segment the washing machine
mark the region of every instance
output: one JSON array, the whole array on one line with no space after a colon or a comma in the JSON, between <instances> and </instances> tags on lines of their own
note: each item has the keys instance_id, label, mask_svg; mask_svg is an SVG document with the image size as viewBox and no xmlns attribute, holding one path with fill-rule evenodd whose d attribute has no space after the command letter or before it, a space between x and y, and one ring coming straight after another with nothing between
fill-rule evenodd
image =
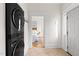
<instances>
[{"instance_id":1,"label":"washing machine","mask_svg":"<svg viewBox=\"0 0 79 59\"><path fill-rule=\"evenodd\" d=\"M22 8L16 3L6 3L5 6L5 20L6 26L5 24L6 28L6 56L23 56L24 54L24 12Z\"/></svg>"}]
</instances>

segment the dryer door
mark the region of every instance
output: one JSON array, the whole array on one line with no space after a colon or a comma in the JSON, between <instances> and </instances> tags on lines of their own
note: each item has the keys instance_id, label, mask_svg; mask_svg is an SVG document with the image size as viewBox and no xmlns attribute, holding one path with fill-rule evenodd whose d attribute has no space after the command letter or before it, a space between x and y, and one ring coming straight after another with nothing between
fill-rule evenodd
<instances>
[{"instance_id":1,"label":"dryer door","mask_svg":"<svg viewBox=\"0 0 79 59\"><path fill-rule=\"evenodd\" d=\"M24 42L25 41L21 40L15 43L17 44L14 46L12 56L24 56Z\"/></svg>"},{"instance_id":2,"label":"dryer door","mask_svg":"<svg viewBox=\"0 0 79 59\"><path fill-rule=\"evenodd\" d=\"M20 31L23 29L24 25L24 12L20 9L14 9L12 13L12 22L17 30Z\"/></svg>"}]
</instances>

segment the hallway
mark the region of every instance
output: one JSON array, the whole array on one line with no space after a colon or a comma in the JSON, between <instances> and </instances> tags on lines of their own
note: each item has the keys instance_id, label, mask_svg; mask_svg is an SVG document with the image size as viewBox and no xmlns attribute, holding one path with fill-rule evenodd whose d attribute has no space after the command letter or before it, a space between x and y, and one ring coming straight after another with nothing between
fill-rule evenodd
<instances>
[{"instance_id":1,"label":"hallway","mask_svg":"<svg viewBox=\"0 0 79 59\"><path fill-rule=\"evenodd\" d=\"M28 51L28 56L69 56L63 49L59 48L30 48Z\"/></svg>"}]
</instances>

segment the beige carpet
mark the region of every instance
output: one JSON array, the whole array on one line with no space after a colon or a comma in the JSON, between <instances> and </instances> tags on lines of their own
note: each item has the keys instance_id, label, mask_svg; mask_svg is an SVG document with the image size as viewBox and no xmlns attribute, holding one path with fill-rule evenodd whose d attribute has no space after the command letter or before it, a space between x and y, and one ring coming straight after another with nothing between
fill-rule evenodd
<instances>
[{"instance_id":1,"label":"beige carpet","mask_svg":"<svg viewBox=\"0 0 79 59\"><path fill-rule=\"evenodd\" d=\"M30 48L28 51L28 56L69 56L63 49L59 48Z\"/></svg>"}]
</instances>

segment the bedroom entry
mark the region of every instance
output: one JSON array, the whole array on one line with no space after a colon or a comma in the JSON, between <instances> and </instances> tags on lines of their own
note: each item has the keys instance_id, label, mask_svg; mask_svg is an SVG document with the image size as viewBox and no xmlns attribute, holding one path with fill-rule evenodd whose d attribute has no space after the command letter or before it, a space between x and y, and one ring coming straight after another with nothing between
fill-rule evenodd
<instances>
[{"instance_id":1,"label":"bedroom entry","mask_svg":"<svg viewBox=\"0 0 79 59\"><path fill-rule=\"evenodd\" d=\"M31 26L32 30L32 48L44 48L44 17L42 16L32 16L31 20L32 18L32 28Z\"/></svg>"}]
</instances>

